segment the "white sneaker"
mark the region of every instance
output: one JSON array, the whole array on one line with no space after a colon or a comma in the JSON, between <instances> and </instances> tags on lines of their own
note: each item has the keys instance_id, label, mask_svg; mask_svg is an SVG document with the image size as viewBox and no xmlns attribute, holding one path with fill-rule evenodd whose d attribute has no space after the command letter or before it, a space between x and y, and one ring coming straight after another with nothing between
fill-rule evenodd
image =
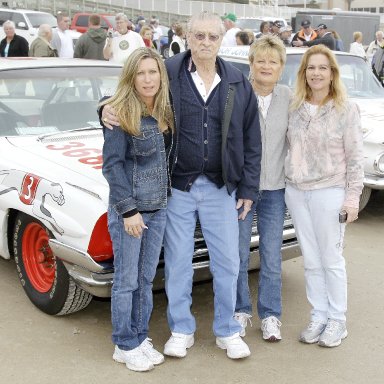
<instances>
[{"instance_id":1,"label":"white sneaker","mask_svg":"<svg viewBox=\"0 0 384 384\"><path fill-rule=\"evenodd\" d=\"M240 336L243 337L246 335L246 328L249 321L251 327L252 327L252 323L250 319L252 318L252 315L251 315L247 313L239 312L235 312L234 317L234 319L238 321L240 324L242 328L240 332L239 333Z\"/></svg>"},{"instance_id":2,"label":"white sneaker","mask_svg":"<svg viewBox=\"0 0 384 384\"><path fill-rule=\"evenodd\" d=\"M181 358L187 356L187 349L193 346L194 342L194 334L188 335L187 334L175 333L172 332L172 335L166 343L164 347L164 354L170 356L177 357Z\"/></svg>"},{"instance_id":3,"label":"white sneaker","mask_svg":"<svg viewBox=\"0 0 384 384\"><path fill-rule=\"evenodd\" d=\"M127 368L133 371L148 371L154 368L154 366L144 354L140 348L140 346L132 350L127 351L121 350L116 344L115 349L113 356L113 359L117 362L126 364Z\"/></svg>"},{"instance_id":4,"label":"white sneaker","mask_svg":"<svg viewBox=\"0 0 384 384\"><path fill-rule=\"evenodd\" d=\"M323 332L320 336L318 341L318 345L324 347L335 347L340 345L342 340L346 338L348 334L345 321L340 321L332 319L328 319L327 324Z\"/></svg>"},{"instance_id":5,"label":"white sneaker","mask_svg":"<svg viewBox=\"0 0 384 384\"><path fill-rule=\"evenodd\" d=\"M146 338L139 347L143 353L149 360L153 365L158 365L163 363L164 361L164 356L154 348L152 342L151 344L152 339L148 338Z\"/></svg>"},{"instance_id":6,"label":"white sneaker","mask_svg":"<svg viewBox=\"0 0 384 384\"><path fill-rule=\"evenodd\" d=\"M248 357L251 353L246 343L240 337L239 333L235 333L234 335L227 337L216 337L216 345L222 349L226 349L228 357L232 359L238 359Z\"/></svg>"},{"instance_id":7,"label":"white sneaker","mask_svg":"<svg viewBox=\"0 0 384 384\"><path fill-rule=\"evenodd\" d=\"M306 329L303 330L300 335L299 339L301 342L310 344L317 343L321 334L322 334L326 326L326 324L316 321L311 320Z\"/></svg>"},{"instance_id":8,"label":"white sneaker","mask_svg":"<svg viewBox=\"0 0 384 384\"><path fill-rule=\"evenodd\" d=\"M282 339L281 335L280 328L282 324L275 316L270 316L262 320L261 324L261 328L263 335L263 339L267 341L274 342L279 341Z\"/></svg>"}]
</instances>

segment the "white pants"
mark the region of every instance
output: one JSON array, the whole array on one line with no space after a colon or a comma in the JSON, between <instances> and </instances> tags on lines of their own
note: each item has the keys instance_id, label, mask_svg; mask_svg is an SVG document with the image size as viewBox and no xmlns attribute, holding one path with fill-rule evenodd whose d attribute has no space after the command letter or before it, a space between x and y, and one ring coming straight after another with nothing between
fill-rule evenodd
<instances>
[{"instance_id":1,"label":"white pants","mask_svg":"<svg viewBox=\"0 0 384 384\"><path fill-rule=\"evenodd\" d=\"M291 185L287 185L285 194L286 204L291 214L304 259L307 298L313 308L311 312L311 320L327 323L327 319L334 319L344 321L347 308L347 278L344 258L342 254L345 225L339 223L338 217L344 201L345 192L344 188L328 188L306 191L299 190Z\"/></svg>"}]
</instances>

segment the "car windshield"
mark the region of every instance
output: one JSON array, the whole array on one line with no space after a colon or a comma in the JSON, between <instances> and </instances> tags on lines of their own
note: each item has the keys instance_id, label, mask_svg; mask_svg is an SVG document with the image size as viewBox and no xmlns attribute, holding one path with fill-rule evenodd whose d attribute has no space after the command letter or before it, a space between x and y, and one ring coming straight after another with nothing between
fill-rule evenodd
<instances>
[{"instance_id":1,"label":"car windshield","mask_svg":"<svg viewBox=\"0 0 384 384\"><path fill-rule=\"evenodd\" d=\"M57 22L56 18L52 15L51 14L39 13L27 13L26 15L34 28L38 28L42 24L47 24L51 26L52 27L57 27Z\"/></svg>"},{"instance_id":2,"label":"car windshield","mask_svg":"<svg viewBox=\"0 0 384 384\"><path fill-rule=\"evenodd\" d=\"M260 26L262 22L262 20L256 19L238 19L236 23L236 26L241 29L250 29L256 32L259 32L260 30Z\"/></svg>"},{"instance_id":3,"label":"car windshield","mask_svg":"<svg viewBox=\"0 0 384 384\"><path fill-rule=\"evenodd\" d=\"M349 97L358 98L384 98L384 89L377 80L373 74L370 67L362 58L348 55L336 55L340 68L341 77L343 82L346 87L347 91ZM295 85L297 73L302 55L300 54L288 54L285 68L279 83L286 85L293 89ZM230 61L232 64L237 67L248 77L249 73L249 68L248 64Z\"/></svg>"},{"instance_id":4,"label":"car windshield","mask_svg":"<svg viewBox=\"0 0 384 384\"><path fill-rule=\"evenodd\" d=\"M116 25L115 16L110 16L106 15L102 17L106 19L107 21L108 19L109 24L112 25L113 28L116 29ZM109 26L104 22L106 21L102 20L103 27L105 23L106 26Z\"/></svg>"},{"instance_id":5,"label":"car windshield","mask_svg":"<svg viewBox=\"0 0 384 384\"><path fill-rule=\"evenodd\" d=\"M0 78L0 136L19 135L41 135L54 133L62 131L87 127L100 127L96 110L99 101L102 96L108 94L113 94L116 87L121 69L117 67L71 67L20 69L2 71Z\"/></svg>"}]
</instances>

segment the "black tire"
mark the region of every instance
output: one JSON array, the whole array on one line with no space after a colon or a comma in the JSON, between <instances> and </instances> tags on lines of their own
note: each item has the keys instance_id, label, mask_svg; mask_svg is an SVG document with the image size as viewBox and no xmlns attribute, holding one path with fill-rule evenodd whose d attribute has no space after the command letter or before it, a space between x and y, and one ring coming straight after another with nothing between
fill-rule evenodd
<instances>
[{"instance_id":1,"label":"black tire","mask_svg":"<svg viewBox=\"0 0 384 384\"><path fill-rule=\"evenodd\" d=\"M163 45L161 51L161 53L164 59L170 58L169 57L169 45Z\"/></svg>"},{"instance_id":2,"label":"black tire","mask_svg":"<svg viewBox=\"0 0 384 384\"><path fill-rule=\"evenodd\" d=\"M50 315L66 315L80 310L86 307L92 299L92 296L76 285L72 278L71 278L62 262L53 255L48 243L48 239L53 237L52 233L40 222L34 218L23 213L19 213L16 218L14 229L13 244L14 256L18 274L22 285L27 295L33 304L42 311Z\"/></svg>"},{"instance_id":3,"label":"black tire","mask_svg":"<svg viewBox=\"0 0 384 384\"><path fill-rule=\"evenodd\" d=\"M362 211L366 206L370 198L372 191L372 189L364 186L362 193L360 197L359 207L359 211Z\"/></svg>"}]
</instances>

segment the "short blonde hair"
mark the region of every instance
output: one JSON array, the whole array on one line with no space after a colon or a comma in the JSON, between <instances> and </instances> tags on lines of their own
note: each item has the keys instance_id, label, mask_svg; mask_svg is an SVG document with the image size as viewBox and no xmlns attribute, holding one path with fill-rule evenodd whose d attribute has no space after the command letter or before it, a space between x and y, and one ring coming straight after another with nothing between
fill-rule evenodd
<instances>
[{"instance_id":1,"label":"short blonde hair","mask_svg":"<svg viewBox=\"0 0 384 384\"><path fill-rule=\"evenodd\" d=\"M272 35L263 35L263 36L255 40L251 46L249 50L249 61L252 66L255 57L257 53L265 54L269 54L272 52L276 52L280 59L281 64L285 66L286 60L286 50L284 45L282 41L278 36Z\"/></svg>"},{"instance_id":2,"label":"short blonde hair","mask_svg":"<svg viewBox=\"0 0 384 384\"><path fill-rule=\"evenodd\" d=\"M353 33L353 38L355 42L360 38L362 38L363 34L362 36L362 32L358 31L357 31Z\"/></svg>"}]
</instances>

